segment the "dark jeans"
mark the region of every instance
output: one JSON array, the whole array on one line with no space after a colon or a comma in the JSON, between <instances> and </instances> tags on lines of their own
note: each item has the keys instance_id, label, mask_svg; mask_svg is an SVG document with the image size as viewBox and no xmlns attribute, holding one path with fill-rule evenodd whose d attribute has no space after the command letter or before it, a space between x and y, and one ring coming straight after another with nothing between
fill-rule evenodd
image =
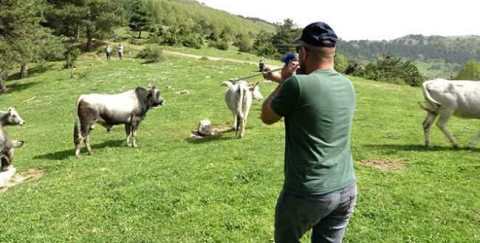
<instances>
[{"instance_id":1,"label":"dark jeans","mask_svg":"<svg viewBox=\"0 0 480 243\"><path fill-rule=\"evenodd\" d=\"M280 194L277 203L275 214L275 243L297 243L308 230L313 229L311 242L315 243L320 242L336 243L341 242L350 218L353 214L357 195L356 183L342 189L323 195L307 197L299 196L283 191Z\"/></svg>"},{"instance_id":2,"label":"dark jeans","mask_svg":"<svg viewBox=\"0 0 480 243\"><path fill-rule=\"evenodd\" d=\"M106 55L107 60L110 60L111 58L111 54L107 52Z\"/></svg>"}]
</instances>

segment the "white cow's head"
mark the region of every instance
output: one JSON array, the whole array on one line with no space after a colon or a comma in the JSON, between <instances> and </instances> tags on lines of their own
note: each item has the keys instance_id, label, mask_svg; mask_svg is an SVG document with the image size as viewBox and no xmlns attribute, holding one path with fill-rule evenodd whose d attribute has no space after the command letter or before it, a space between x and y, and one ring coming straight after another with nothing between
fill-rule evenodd
<instances>
[{"instance_id":1,"label":"white cow's head","mask_svg":"<svg viewBox=\"0 0 480 243\"><path fill-rule=\"evenodd\" d=\"M255 82L257 83L251 83L249 84L249 88L252 93L254 99L257 100L263 100L264 98L262 94L260 92L259 85L258 87L259 82Z\"/></svg>"},{"instance_id":2,"label":"white cow's head","mask_svg":"<svg viewBox=\"0 0 480 243\"><path fill-rule=\"evenodd\" d=\"M19 114L15 109L15 108L12 107L7 110L8 119L7 117L7 124L3 124L6 125L24 125L25 121L21 118Z\"/></svg>"}]
</instances>

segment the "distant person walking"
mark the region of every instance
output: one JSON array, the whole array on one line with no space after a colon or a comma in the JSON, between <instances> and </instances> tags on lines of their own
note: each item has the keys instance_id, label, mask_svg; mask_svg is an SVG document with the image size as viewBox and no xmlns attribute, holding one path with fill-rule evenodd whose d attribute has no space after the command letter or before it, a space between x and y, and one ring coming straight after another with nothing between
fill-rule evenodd
<instances>
[{"instance_id":1,"label":"distant person walking","mask_svg":"<svg viewBox=\"0 0 480 243\"><path fill-rule=\"evenodd\" d=\"M124 47L120 42L119 48L118 46L118 51L119 59L122 60L123 60L124 54Z\"/></svg>"},{"instance_id":2,"label":"distant person walking","mask_svg":"<svg viewBox=\"0 0 480 243\"><path fill-rule=\"evenodd\" d=\"M263 72L265 68L265 64L261 59L259 62L259 72Z\"/></svg>"},{"instance_id":3,"label":"distant person walking","mask_svg":"<svg viewBox=\"0 0 480 243\"><path fill-rule=\"evenodd\" d=\"M111 48L107 43L106 52L106 56L107 60L111 60Z\"/></svg>"},{"instance_id":4,"label":"distant person walking","mask_svg":"<svg viewBox=\"0 0 480 243\"><path fill-rule=\"evenodd\" d=\"M357 190L350 144L351 131L356 101L353 85L349 79L334 70L335 45L337 41L337 36L328 24L321 22L316 22L304 27L297 50L299 57L298 61L292 61L285 65L278 80L275 75L267 71L263 72L265 78L276 81L279 85L266 100L262 106L261 119L266 124L274 124L284 117L285 131L284 184L277 201L275 212L275 226L274 239L276 243L298 243L305 233L312 230L311 242L340 243L354 210L357 196ZM298 68L301 74L294 74Z\"/></svg>"}]
</instances>

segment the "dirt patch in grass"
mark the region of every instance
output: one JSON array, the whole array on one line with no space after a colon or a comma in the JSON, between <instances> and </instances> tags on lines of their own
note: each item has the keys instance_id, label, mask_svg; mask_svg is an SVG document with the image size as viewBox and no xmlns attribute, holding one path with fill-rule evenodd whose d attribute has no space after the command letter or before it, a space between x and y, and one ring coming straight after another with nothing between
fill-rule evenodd
<instances>
[{"instance_id":1,"label":"dirt patch in grass","mask_svg":"<svg viewBox=\"0 0 480 243\"><path fill-rule=\"evenodd\" d=\"M8 190L9 188L25 182L37 179L41 177L45 174L45 170L41 170L33 168L30 169L24 172L14 174L12 178L10 180L5 187L0 188L0 193L2 193Z\"/></svg>"},{"instance_id":2,"label":"dirt patch in grass","mask_svg":"<svg viewBox=\"0 0 480 243\"><path fill-rule=\"evenodd\" d=\"M392 161L388 159L364 159L357 162L359 163L366 166L375 167L382 171L393 171L402 170L406 167L403 163L395 161Z\"/></svg>"}]
</instances>

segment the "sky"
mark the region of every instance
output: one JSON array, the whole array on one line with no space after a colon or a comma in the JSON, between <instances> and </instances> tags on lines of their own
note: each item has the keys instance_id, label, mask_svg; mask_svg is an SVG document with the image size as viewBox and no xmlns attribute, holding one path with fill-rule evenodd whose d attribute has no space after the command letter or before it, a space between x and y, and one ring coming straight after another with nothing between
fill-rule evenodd
<instances>
[{"instance_id":1,"label":"sky","mask_svg":"<svg viewBox=\"0 0 480 243\"><path fill-rule=\"evenodd\" d=\"M257 17L273 23L283 23L284 19L289 18L301 28L312 22L321 21L328 23L340 38L346 40L390 40L410 34L435 35L447 36L480 35L480 1L476 0L370 0L296 0L290 1L274 0L197 0L210 7L226 11L230 13L247 17Z\"/></svg>"}]
</instances>

